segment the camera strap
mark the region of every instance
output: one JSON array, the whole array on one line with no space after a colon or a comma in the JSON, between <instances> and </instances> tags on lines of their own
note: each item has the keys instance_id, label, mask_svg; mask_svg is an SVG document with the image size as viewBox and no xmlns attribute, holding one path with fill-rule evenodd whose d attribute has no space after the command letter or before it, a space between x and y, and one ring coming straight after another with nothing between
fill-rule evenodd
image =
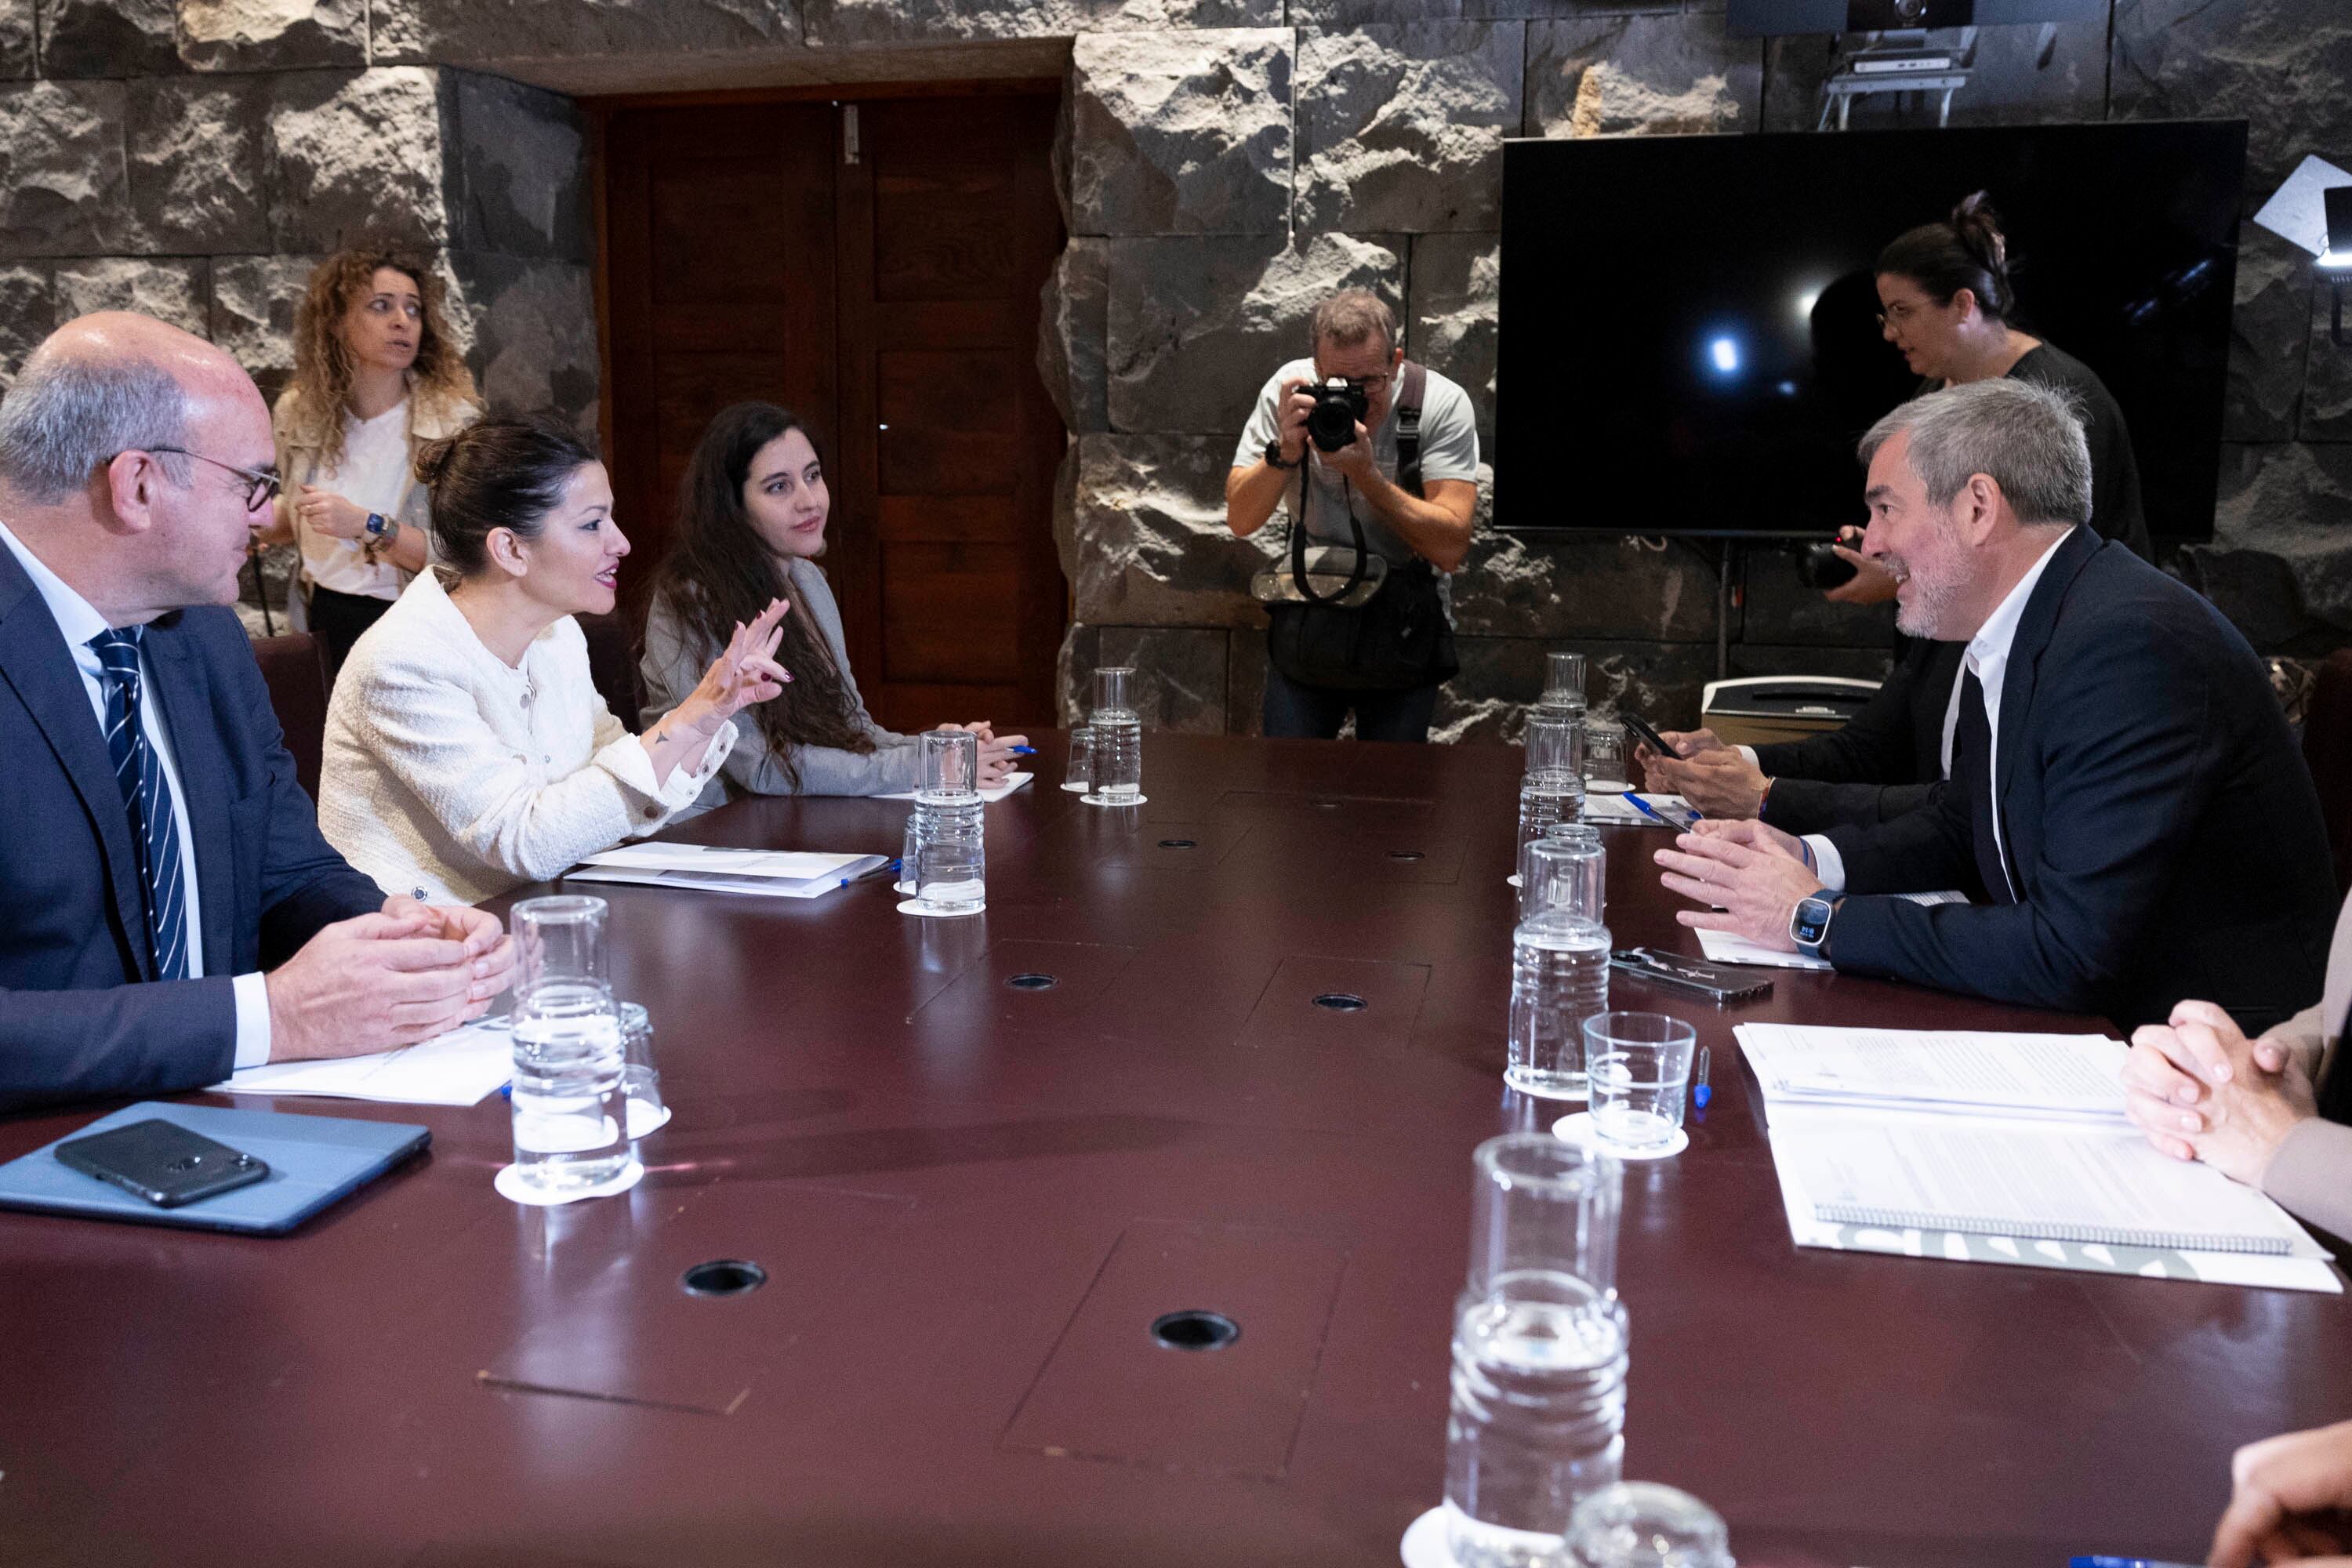
<instances>
[{"instance_id":1,"label":"camera strap","mask_svg":"<svg viewBox=\"0 0 2352 1568\"><path fill-rule=\"evenodd\" d=\"M1428 374L1423 365L1407 360L1402 366L1396 413L1398 423L1398 468L1396 482L1400 489L1417 499L1424 499L1422 474L1420 427Z\"/></svg>"},{"instance_id":2,"label":"camera strap","mask_svg":"<svg viewBox=\"0 0 2352 1568\"><path fill-rule=\"evenodd\" d=\"M1310 586L1306 568L1307 517L1312 491L1308 478L1308 462L1299 465L1299 498L1289 526L1290 571L1293 583L1303 599L1310 605L1343 600L1359 587L1369 567L1369 553L1362 526L1353 510L1351 490L1343 474L1340 479L1343 507L1351 527L1354 558L1351 572L1343 587L1331 595L1318 595Z\"/></svg>"}]
</instances>

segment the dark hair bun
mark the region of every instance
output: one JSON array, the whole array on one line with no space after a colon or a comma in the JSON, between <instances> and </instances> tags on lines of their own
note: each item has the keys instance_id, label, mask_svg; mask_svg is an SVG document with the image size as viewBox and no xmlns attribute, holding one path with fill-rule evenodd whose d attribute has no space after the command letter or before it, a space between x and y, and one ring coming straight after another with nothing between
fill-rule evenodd
<instances>
[{"instance_id":1,"label":"dark hair bun","mask_svg":"<svg viewBox=\"0 0 2352 1568\"><path fill-rule=\"evenodd\" d=\"M1976 191L1956 205L1944 222L1920 225L1898 237L1880 254L1875 271L1908 278L1937 300L1948 302L1962 289L1969 289L1984 315L1998 320L2008 320L2016 303L2010 280L2006 237L1986 191Z\"/></svg>"},{"instance_id":2,"label":"dark hair bun","mask_svg":"<svg viewBox=\"0 0 2352 1568\"><path fill-rule=\"evenodd\" d=\"M414 462L414 472L416 479L429 488L439 482L446 473L457 449L457 437L445 437L426 442L419 447Z\"/></svg>"}]
</instances>

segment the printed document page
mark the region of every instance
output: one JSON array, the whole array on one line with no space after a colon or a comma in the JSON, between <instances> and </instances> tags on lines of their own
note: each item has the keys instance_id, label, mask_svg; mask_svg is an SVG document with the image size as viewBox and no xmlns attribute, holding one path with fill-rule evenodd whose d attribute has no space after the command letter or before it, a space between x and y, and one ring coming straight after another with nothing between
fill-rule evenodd
<instances>
[{"instance_id":1,"label":"printed document page","mask_svg":"<svg viewBox=\"0 0 2352 1568\"><path fill-rule=\"evenodd\" d=\"M406 1047L352 1058L266 1064L246 1068L211 1088L215 1092L304 1095L412 1104L473 1106L509 1081L512 1064L512 1036L503 1018L482 1020Z\"/></svg>"},{"instance_id":2,"label":"printed document page","mask_svg":"<svg viewBox=\"0 0 2352 1568\"><path fill-rule=\"evenodd\" d=\"M2119 1075L2127 1049L2123 1042L2093 1036L1747 1024L1734 1031L1764 1090L1770 1118L1791 1100L1899 1108L1924 1105L1953 1111L2109 1121L2122 1118L2125 1102Z\"/></svg>"},{"instance_id":3,"label":"printed document page","mask_svg":"<svg viewBox=\"0 0 2352 1568\"><path fill-rule=\"evenodd\" d=\"M1027 772L1015 772L1005 776L1004 782L998 785L983 789L979 792L984 803L993 803L1003 800L1029 783L1034 774ZM893 800L914 801L917 797L916 791L878 796L875 798Z\"/></svg>"}]
</instances>

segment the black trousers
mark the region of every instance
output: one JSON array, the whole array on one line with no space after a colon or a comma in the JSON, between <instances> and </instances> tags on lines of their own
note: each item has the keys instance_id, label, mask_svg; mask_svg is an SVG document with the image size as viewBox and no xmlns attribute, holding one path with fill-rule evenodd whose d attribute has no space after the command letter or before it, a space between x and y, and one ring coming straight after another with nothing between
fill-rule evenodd
<instances>
[{"instance_id":1,"label":"black trousers","mask_svg":"<svg viewBox=\"0 0 2352 1568\"><path fill-rule=\"evenodd\" d=\"M1351 709L1355 715L1359 740L1425 742L1440 688L1435 684L1399 692L1347 691L1304 686L1293 681L1269 663L1264 702L1264 733L1270 738L1335 738Z\"/></svg>"},{"instance_id":2,"label":"black trousers","mask_svg":"<svg viewBox=\"0 0 2352 1568\"><path fill-rule=\"evenodd\" d=\"M324 652L330 686L357 639L390 608L392 600L346 594L314 584L309 590L309 616L310 634L320 642Z\"/></svg>"}]
</instances>

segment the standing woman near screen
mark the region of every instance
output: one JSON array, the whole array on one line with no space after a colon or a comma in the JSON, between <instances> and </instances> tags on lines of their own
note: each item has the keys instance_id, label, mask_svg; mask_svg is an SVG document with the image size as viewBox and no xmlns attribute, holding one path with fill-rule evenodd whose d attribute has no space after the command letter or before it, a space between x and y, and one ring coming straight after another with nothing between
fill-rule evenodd
<instances>
[{"instance_id":1,"label":"standing woman near screen","mask_svg":"<svg viewBox=\"0 0 2352 1568\"><path fill-rule=\"evenodd\" d=\"M815 561L826 545L831 498L817 453L798 416L772 404L732 405L717 415L698 443L682 482L673 543L656 575L641 665L648 720L667 712L687 695L733 626L773 598L792 603L778 657L795 675L786 698L760 709L700 804L707 808L732 795L791 794L855 795L901 793L916 789L920 753L914 736L887 731L868 714L850 671L840 613L825 574ZM999 736L983 721L957 726L979 734L982 784L995 785L1016 768L1021 735Z\"/></svg>"},{"instance_id":2,"label":"standing woman near screen","mask_svg":"<svg viewBox=\"0 0 2352 1568\"><path fill-rule=\"evenodd\" d=\"M2072 394L2081 406L2093 466L2093 529L2149 560L2153 555L2142 506L2139 475L2122 411L2095 371L2057 347L2018 328L2012 321L2016 302L2009 274L2007 240L1984 192L1960 202L1948 220L1911 228L1885 248L1875 266L1882 331L1922 381L1919 393L1999 376L2013 376Z\"/></svg>"},{"instance_id":3,"label":"standing woman near screen","mask_svg":"<svg viewBox=\"0 0 2352 1568\"><path fill-rule=\"evenodd\" d=\"M301 554L289 614L323 644L331 672L339 669L357 638L382 616L429 559L430 505L425 487L414 479L414 459L424 443L453 435L479 415L474 383L446 328L442 286L422 256L398 244L364 244L331 256L315 268L296 314L296 369L273 414L277 461L286 484L264 544L295 541Z\"/></svg>"}]
</instances>

